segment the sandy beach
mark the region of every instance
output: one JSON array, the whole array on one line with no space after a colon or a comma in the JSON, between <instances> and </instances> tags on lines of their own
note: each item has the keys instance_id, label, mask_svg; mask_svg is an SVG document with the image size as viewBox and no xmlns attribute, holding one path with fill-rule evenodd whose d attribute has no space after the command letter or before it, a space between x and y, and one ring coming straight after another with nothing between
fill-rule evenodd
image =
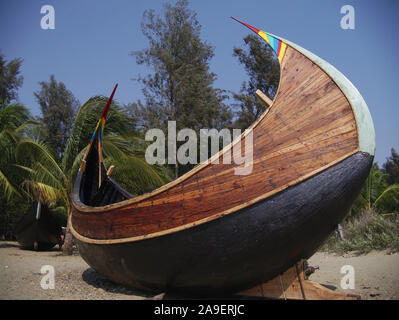
<instances>
[{"instance_id":1,"label":"sandy beach","mask_svg":"<svg viewBox=\"0 0 399 320\"><path fill-rule=\"evenodd\" d=\"M137 291L111 282L95 271L79 256L78 252L71 256L65 256L55 248L49 251L39 252L21 249L17 242L1 241L0 246L0 300L30 300L35 299L48 300L137 300L149 298L147 293ZM399 299L399 253L389 254L385 252L372 252L366 255L360 255L352 253L341 256L319 252L308 260L310 265L320 267L309 279L343 292L361 295L362 300L386 300ZM340 284L342 279L341 268L346 265L352 265L355 271L355 289L342 289ZM43 289L41 285L42 278L46 275L41 274L41 268L46 265L53 266L55 274L54 288Z\"/></svg>"}]
</instances>

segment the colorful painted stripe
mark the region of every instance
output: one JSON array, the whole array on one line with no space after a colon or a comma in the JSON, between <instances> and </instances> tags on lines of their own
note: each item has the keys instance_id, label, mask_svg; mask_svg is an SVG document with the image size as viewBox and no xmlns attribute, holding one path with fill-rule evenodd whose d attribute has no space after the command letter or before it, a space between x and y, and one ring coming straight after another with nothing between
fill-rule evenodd
<instances>
[{"instance_id":1,"label":"colorful painted stripe","mask_svg":"<svg viewBox=\"0 0 399 320\"><path fill-rule=\"evenodd\" d=\"M258 29L251 26L233 17L231 18L244 25L253 31L266 41L270 46L276 54L277 57L280 63L281 63L283 57L287 46L285 42L278 38L270 34Z\"/></svg>"},{"instance_id":2,"label":"colorful painted stripe","mask_svg":"<svg viewBox=\"0 0 399 320\"><path fill-rule=\"evenodd\" d=\"M103 133L105 125L106 119L112 100L118 84L116 84L108 100L106 105L98 122L95 129L93 134L89 143L90 144L92 143L97 133L98 129L100 129L99 135L100 141L101 143L102 141ZM100 125L101 123L101 127Z\"/></svg>"}]
</instances>

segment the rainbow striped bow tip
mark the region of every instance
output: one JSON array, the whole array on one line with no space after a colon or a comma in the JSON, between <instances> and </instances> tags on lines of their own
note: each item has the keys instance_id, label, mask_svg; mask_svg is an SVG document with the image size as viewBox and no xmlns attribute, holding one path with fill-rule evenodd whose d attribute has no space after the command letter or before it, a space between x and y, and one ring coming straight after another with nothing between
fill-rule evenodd
<instances>
[{"instance_id":1,"label":"rainbow striped bow tip","mask_svg":"<svg viewBox=\"0 0 399 320\"><path fill-rule=\"evenodd\" d=\"M106 120L107 115L113 98L115 92L118 86L118 83L117 83L114 88L108 100L106 105L98 122L92 136L89 144L91 144L93 141L95 137L98 130L99 128L100 130L99 135L100 141L101 143ZM101 123L101 127L100 125Z\"/></svg>"},{"instance_id":2,"label":"rainbow striped bow tip","mask_svg":"<svg viewBox=\"0 0 399 320\"><path fill-rule=\"evenodd\" d=\"M231 17L231 18L240 23L244 25L257 34L267 42L276 54L280 63L281 63L283 57L287 46L285 42L278 38L268 33L253 27L248 24L241 21L233 17Z\"/></svg>"}]
</instances>

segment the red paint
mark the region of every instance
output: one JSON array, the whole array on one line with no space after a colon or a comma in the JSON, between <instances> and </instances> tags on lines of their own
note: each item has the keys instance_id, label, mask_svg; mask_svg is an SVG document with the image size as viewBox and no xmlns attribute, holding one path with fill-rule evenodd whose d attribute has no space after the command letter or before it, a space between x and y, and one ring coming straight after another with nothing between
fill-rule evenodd
<instances>
[{"instance_id":1,"label":"red paint","mask_svg":"<svg viewBox=\"0 0 399 320\"><path fill-rule=\"evenodd\" d=\"M233 17L230 17L234 20L244 25L253 31L258 34L261 30L253 27L248 24L241 21Z\"/></svg>"},{"instance_id":2,"label":"red paint","mask_svg":"<svg viewBox=\"0 0 399 320\"><path fill-rule=\"evenodd\" d=\"M106 119L109 109L111 103L115 92L118 85L118 83L117 83L114 88L110 97L108 100L108 101L105 107L101 116L101 118L102 118Z\"/></svg>"},{"instance_id":3,"label":"red paint","mask_svg":"<svg viewBox=\"0 0 399 320\"><path fill-rule=\"evenodd\" d=\"M277 56L279 56L281 47L281 40L278 40L278 45Z\"/></svg>"}]
</instances>

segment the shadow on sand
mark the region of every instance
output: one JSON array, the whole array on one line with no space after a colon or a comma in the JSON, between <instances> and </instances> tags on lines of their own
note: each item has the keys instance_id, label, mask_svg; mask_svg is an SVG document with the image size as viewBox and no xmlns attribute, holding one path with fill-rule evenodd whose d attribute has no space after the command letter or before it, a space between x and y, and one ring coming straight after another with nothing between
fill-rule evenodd
<instances>
[{"instance_id":1,"label":"shadow on sand","mask_svg":"<svg viewBox=\"0 0 399 320\"><path fill-rule=\"evenodd\" d=\"M123 294L130 295L134 295L146 299L151 298L155 295L149 292L141 291L134 289L112 282L92 268L89 268L84 271L82 275L82 279L88 284L96 288L100 288L108 292Z\"/></svg>"},{"instance_id":2,"label":"shadow on sand","mask_svg":"<svg viewBox=\"0 0 399 320\"><path fill-rule=\"evenodd\" d=\"M82 279L88 284L96 288L100 288L108 292L128 295L132 295L136 296L141 297L146 300L212 300L216 299L231 300L270 300L265 298L249 297L234 295L212 296L197 295L179 292L168 292L170 291L164 293L160 292L156 293L148 291L143 291L124 286L113 282L109 280L104 276L92 268L89 268L84 271L82 275Z\"/></svg>"},{"instance_id":3,"label":"shadow on sand","mask_svg":"<svg viewBox=\"0 0 399 320\"><path fill-rule=\"evenodd\" d=\"M20 244L19 246L18 242L5 241L1 241L0 244L0 249L3 248L13 248L20 247Z\"/></svg>"}]
</instances>

